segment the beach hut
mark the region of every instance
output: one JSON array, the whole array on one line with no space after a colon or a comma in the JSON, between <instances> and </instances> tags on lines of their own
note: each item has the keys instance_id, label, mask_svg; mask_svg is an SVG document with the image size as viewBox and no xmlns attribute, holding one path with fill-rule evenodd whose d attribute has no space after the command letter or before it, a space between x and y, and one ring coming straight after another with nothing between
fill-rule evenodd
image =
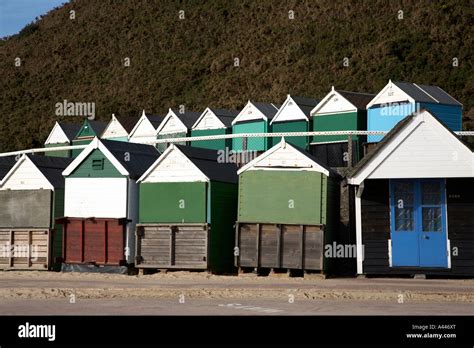
<instances>
[{"instance_id":1,"label":"beach hut","mask_svg":"<svg viewBox=\"0 0 474 348\"><path fill-rule=\"evenodd\" d=\"M312 109L318 104L317 100L310 98L293 96L288 95L285 101L271 121L270 123L272 131L276 133L281 132L307 132L311 130L311 121L310 114ZM308 149L309 144L308 137L304 136L296 136L294 137L286 137L286 142L296 146L302 149ZM275 136L272 143L276 144L281 140Z\"/></svg>"},{"instance_id":2,"label":"beach hut","mask_svg":"<svg viewBox=\"0 0 474 348\"><path fill-rule=\"evenodd\" d=\"M146 114L144 109L141 116L141 117L130 132L128 138L130 143L138 143L151 145L156 139L156 131L159 126L165 117L157 115Z\"/></svg>"},{"instance_id":3,"label":"beach hut","mask_svg":"<svg viewBox=\"0 0 474 348\"><path fill-rule=\"evenodd\" d=\"M64 171L65 181L65 201L64 216L57 221L64 225L63 242L63 270L103 271L112 272L126 272L126 266L134 263L135 239L135 227L138 217L138 189L136 181L157 158L159 154L153 146L94 138L92 142L81 153Z\"/></svg>"},{"instance_id":4,"label":"beach hut","mask_svg":"<svg viewBox=\"0 0 474 348\"><path fill-rule=\"evenodd\" d=\"M196 112L188 111L181 111L177 109L170 108L162 123L161 123L156 132L156 139L167 139L174 138L187 137L191 136L191 131L192 127L196 122L200 116L200 114ZM168 143L162 143L157 144L157 148L161 153L168 147ZM189 145L185 142L179 142L175 144L182 145Z\"/></svg>"},{"instance_id":5,"label":"beach hut","mask_svg":"<svg viewBox=\"0 0 474 348\"><path fill-rule=\"evenodd\" d=\"M140 202L139 219L140 223L137 227L137 252L136 267L160 269L199 269L219 273L232 271L233 265L234 231L233 226L236 220L237 200L237 168L235 164L219 160L218 151L171 144L159 158L143 175L139 180L139 196Z\"/></svg>"},{"instance_id":6,"label":"beach hut","mask_svg":"<svg viewBox=\"0 0 474 348\"><path fill-rule=\"evenodd\" d=\"M74 138L71 145L86 145L90 143L94 137L99 137L103 132L107 125L105 122L97 121L93 120L85 119L79 131ZM72 152L72 157L77 157L81 153L83 149L73 149Z\"/></svg>"},{"instance_id":7,"label":"beach hut","mask_svg":"<svg viewBox=\"0 0 474 348\"><path fill-rule=\"evenodd\" d=\"M313 131L350 131L367 130L367 114L366 105L376 96L373 94L363 93L340 90L336 90L333 86L330 92L312 109L311 114ZM357 162L363 155L363 150L362 146L367 140L367 136L355 135L352 136L352 163L348 163L350 158L348 155L349 147L347 135L331 135L329 136L314 136L311 143L310 152L320 161L332 167L344 167Z\"/></svg>"},{"instance_id":8,"label":"beach hut","mask_svg":"<svg viewBox=\"0 0 474 348\"><path fill-rule=\"evenodd\" d=\"M348 176L348 183L354 186L357 245L357 270L358 274L405 275L423 274L427 275L474 275L474 156L472 149L462 142L446 125L427 110L422 110L401 120L376 146L370 154L363 158Z\"/></svg>"},{"instance_id":9,"label":"beach hut","mask_svg":"<svg viewBox=\"0 0 474 348\"><path fill-rule=\"evenodd\" d=\"M450 129L454 131L458 131L462 130L462 104L456 100L438 86L433 86L402 82L392 82L390 79L388 83L367 105L367 110L368 114L367 123L367 130L372 131L389 131L402 119L416 111L423 109L427 109L441 121ZM368 142L379 142L383 137L383 135L368 135Z\"/></svg>"},{"instance_id":10,"label":"beach hut","mask_svg":"<svg viewBox=\"0 0 474 348\"><path fill-rule=\"evenodd\" d=\"M79 124L60 122L55 122L55 125L53 127L44 144L46 148L55 147L59 147L68 146L72 145L73 138L75 138L81 127L81 125ZM46 152L45 155L53 157L71 157L72 155L71 150L63 150L57 151Z\"/></svg>"},{"instance_id":11,"label":"beach hut","mask_svg":"<svg viewBox=\"0 0 474 348\"><path fill-rule=\"evenodd\" d=\"M332 242L337 232L339 217L339 198L340 176L328 168L321 165L308 153L286 142L283 138L279 143L244 166L238 171L239 181L238 212L236 230L236 245L238 249L238 255L235 260L236 266L240 267L313 270L327 272L330 268L324 257L324 246Z\"/></svg>"},{"instance_id":12,"label":"beach hut","mask_svg":"<svg viewBox=\"0 0 474 348\"><path fill-rule=\"evenodd\" d=\"M191 136L202 136L223 135L232 133L232 122L238 113L237 111L224 109L207 108L205 110L191 128ZM220 139L218 140L195 141L191 143L191 146L195 147L219 150L223 150L227 147L231 151L232 139Z\"/></svg>"},{"instance_id":13,"label":"beach hut","mask_svg":"<svg viewBox=\"0 0 474 348\"><path fill-rule=\"evenodd\" d=\"M232 122L232 133L235 134L262 133L267 133L271 131L270 123L271 121L278 111L278 105L267 103L253 102L249 100L246 105ZM240 138L233 138L232 143L232 150L237 152L242 151L265 151L271 147L272 141L270 137L244 137Z\"/></svg>"},{"instance_id":14,"label":"beach hut","mask_svg":"<svg viewBox=\"0 0 474 348\"><path fill-rule=\"evenodd\" d=\"M138 117L132 117L116 116L113 113L110 121L107 125L105 129L100 137L103 139L121 141L127 142L129 134L137 123L138 121Z\"/></svg>"},{"instance_id":15,"label":"beach hut","mask_svg":"<svg viewBox=\"0 0 474 348\"><path fill-rule=\"evenodd\" d=\"M55 224L55 218L63 215L64 203L64 179L61 173L73 159L67 158L51 157L36 155L22 155L0 182L0 244L4 249L0 261L0 269L32 269L39 270L58 269L57 259L61 256L61 226Z\"/></svg>"}]
</instances>

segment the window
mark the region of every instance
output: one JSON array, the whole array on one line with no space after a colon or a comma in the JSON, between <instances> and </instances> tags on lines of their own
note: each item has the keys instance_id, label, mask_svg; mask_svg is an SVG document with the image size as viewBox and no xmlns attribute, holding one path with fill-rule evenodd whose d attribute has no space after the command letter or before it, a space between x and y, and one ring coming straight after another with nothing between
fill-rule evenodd
<instances>
[{"instance_id":1,"label":"window","mask_svg":"<svg viewBox=\"0 0 474 348\"><path fill-rule=\"evenodd\" d=\"M95 170L103 170L104 168L104 159L93 159L92 162L92 169Z\"/></svg>"},{"instance_id":2,"label":"window","mask_svg":"<svg viewBox=\"0 0 474 348\"><path fill-rule=\"evenodd\" d=\"M414 186L413 182L407 181L399 181L394 183L393 188L394 195L395 217L395 231L414 231Z\"/></svg>"}]
</instances>

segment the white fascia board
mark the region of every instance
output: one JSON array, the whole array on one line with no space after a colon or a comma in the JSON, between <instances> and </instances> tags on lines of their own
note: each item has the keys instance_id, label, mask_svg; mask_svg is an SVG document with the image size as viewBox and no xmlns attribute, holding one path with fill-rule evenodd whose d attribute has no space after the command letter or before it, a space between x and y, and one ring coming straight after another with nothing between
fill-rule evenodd
<instances>
[{"instance_id":1,"label":"white fascia board","mask_svg":"<svg viewBox=\"0 0 474 348\"><path fill-rule=\"evenodd\" d=\"M379 98L385 94L387 89L392 88L396 89L397 90L401 93L405 95L407 100L412 103L415 103L415 101L412 97L407 94L397 86L393 84L391 80L390 79L388 83L368 104L367 103L366 109L368 109L372 106L378 104L377 102Z\"/></svg>"},{"instance_id":2,"label":"white fascia board","mask_svg":"<svg viewBox=\"0 0 474 348\"><path fill-rule=\"evenodd\" d=\"M166 116L163 120L158 127L156 131L156 135L160 134L160 133L165 126L169 119L174 118L182 125L183 129L188 129L184 123L181 120L174 112L171 108L170 108Z\"/></svg>"},{"instance_id":3,"label":"white fascia board","mask_svg":"<svg viewBox=\"0 0 474 348\"><path fill-rule=\"evenodd\" d=\"M48 136L44 144L50 144L50 140L54 133L58 131L63 134L60 135L66 140L64 142L70 143L70 141L62 128L58 122L56 120L56 122Z\"/></svg>"},{"instance_id":4,"label":"white fascia board","mask_svg":"<svg viewBox=\"0 0 474 348\"><path fill-rule=\"evenodd\" d=\"M232 122L232 126L239 122L241 118L245 115L245 110L246 112L247 108L251 107L259 114L260 118L266 121L268 121L268 119L253 103L249 100L245 106L234 119ZM257 119L259 118L254 118Z\"/></svg>"},{"instance_id":5,"label":"white fascia board","mask_svg":"<svg viewBox=\"0 0 474 348\"><path fill-rule=\"evenodd\" d=\"M102 143L96 136L87 147L78 155L62 173L63 176L67 176L71 174L95 149L99 149L114 166L122 175L129 176L129 173L122 165Z\"/></svg>"},{"instance_id":6,"label":"white fascia board","mask_svg":"<svg viewBox=\"0 0 474 348\"><path fill-rule=\"evenodd\" d=\"M175 151L179 152L182 156L187 157L178 147L173 144L171 144L159 157L145 172L136 182L139 183L143 182L155 169L159 164L165 160L168 155L174 151ZM210 180L198 167L194 165L194 162L193 165L205 178L206 176L206 182L209 182Z\"/></svg>"}]
</instances>

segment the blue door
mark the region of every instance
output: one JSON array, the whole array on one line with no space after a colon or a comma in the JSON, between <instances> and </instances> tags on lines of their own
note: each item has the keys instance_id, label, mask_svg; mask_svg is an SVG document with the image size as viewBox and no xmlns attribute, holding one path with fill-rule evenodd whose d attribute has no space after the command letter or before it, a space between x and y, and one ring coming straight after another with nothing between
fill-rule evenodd
<instances>
[{"instance_id":1,"label":"blue door","mask_svg":"<svg viewBox=\"0 0 474 348\"><path fill-rule=\"evenodd\" d=\"M392 262L393 267L448 267L446 218L445 203L445 179L417 179L415 180L390 180L391 216Z\"/></svg>"}]
</instances>

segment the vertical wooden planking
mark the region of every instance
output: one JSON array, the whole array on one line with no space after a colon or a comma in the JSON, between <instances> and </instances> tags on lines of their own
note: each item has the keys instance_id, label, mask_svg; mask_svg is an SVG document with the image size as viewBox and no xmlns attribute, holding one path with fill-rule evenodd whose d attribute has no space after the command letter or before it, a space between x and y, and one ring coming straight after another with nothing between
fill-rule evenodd
<instances>
[{"instance_id":1,"label":"vertical wooden planking","mask_svg":"<svg viewBox=\"0 0 474 348\"><path fill-rule=\"evenodd\" d=\"M169 227L169 231L170 237L169 235L170 240L169 245L169 253L170 257L169 261L169 265L172 266L175 264L175 254L174 256L175 248L175 240L174 235L173 226L170 225Z\"/></svg>"},{"instance_id":2,"label":"vertical wooden planking","mask_svg":"<svg viewBox=\"0 0 474 348\"><path fill-rule=\"evenodd\" d=\"M104 221L104 261L106 265L107 263L109 258L108 255L108 220Z\"/></svg>"},{"instance_id":3,"label":"vertical wooden planking","mask_svg":"<svg viewBox=\"0 0 474 348\"><path fill-rule=\"evenodd\" d=\"M10 255L9 266L12 267L13 267L13 260L12 249L14 241L13 232L13 230L10 230L9 232L10 236L9 238L10 242L10 246L9 257Z\"/></svg>"}]
</instances>

